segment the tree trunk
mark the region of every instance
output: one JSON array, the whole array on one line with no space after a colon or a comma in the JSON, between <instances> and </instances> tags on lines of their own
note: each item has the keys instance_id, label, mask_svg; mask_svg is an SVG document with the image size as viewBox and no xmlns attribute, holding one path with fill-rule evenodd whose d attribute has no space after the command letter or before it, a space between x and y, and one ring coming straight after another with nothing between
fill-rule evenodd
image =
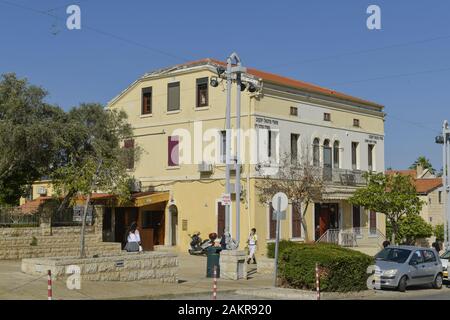
<instances>
[{"instance_id":1,"label":"tree trunk","mask_svg":"<svg viewBox=\"0 0 450 320\"><path fill-rule=\"evenodd\" d=\"M86 202L84 208L83 216L82 221L81 233L80 240L80 258L84 258L86 257L85 248L85 230L86 224L87 212L91 198L91 194L90 192L87 196Z\"/></svg>"},{"instance_id":2,"label":"tree trunk","mask_svg":"<svg viewBox=\"0 0 450 320\"><path fill-rule=\"evenodd\" d=\"M90 190L90 192L88 193L84 209L83 215L81 232L80 239L80 258L84 258L86 257L85 248L85 230L86 224L87 210L91 199L92 191L95 187L97 178L99 174L103 162L104 161L100 160L95 174L92 179Z\"/></svg>"},{"instance_id":3,"label":"tree trunk","mask_svg":"<svg viewBox=\"0 0 450 320\"><path fill-rule=\"evenodd\" d=\"M306 214L309 206L309 201L305 203L305 207L302 214L302 219L301 223L303 227L304 233L305 242L306 240L307 242L309 238L307 225L308 224L304 223Z\"/></svg>"},{"instance_id":4,"label":"tree trunk","mask_svg":"<svg viewBox=\"0 0 450 320\"><path fill-rule=\"evenodd\" d=\"M397 222L392 219L391 218L392 232L392 245L396 245L396 237L398 229Z\"/></svg>"}]
</instances>

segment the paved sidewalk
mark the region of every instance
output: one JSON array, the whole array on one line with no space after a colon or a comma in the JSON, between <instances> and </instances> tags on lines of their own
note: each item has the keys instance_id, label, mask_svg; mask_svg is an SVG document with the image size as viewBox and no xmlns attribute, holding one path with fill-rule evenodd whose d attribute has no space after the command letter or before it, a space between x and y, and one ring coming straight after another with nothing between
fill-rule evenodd
<instances>
[{"instance_id":1,"label":"paved sidewalk","mask_svg":"<svg viewBox=\"0 0 450 320\"><path fill-rule=\"evenodd\" d=\"M208 294L212 292L213 280L206 278L206 258L179 254L179 283L171 284L152 281L120 282L101 282L83 281L81 290L74 291L68 290L64 281L55 281L53 285L53 295L55 300L108 299L168 299L178 296ZM27 275L20 271L20 261L0 261L0 299L29 300L47 300L47 278ZM225 280L219 279L218 284L218 293L229 293L241 289L256 289L270 286L271 276L255 274L254 266L250 265L249 279L238 281Z\"/></svg>"}]
</instances>

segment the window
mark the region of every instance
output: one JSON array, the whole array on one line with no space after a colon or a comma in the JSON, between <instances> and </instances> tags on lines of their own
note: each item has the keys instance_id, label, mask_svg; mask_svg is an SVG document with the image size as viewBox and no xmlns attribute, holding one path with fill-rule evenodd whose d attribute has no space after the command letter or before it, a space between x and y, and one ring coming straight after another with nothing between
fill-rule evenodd
<instances>
[{"instance_id":1,"label":"window","mask_svg":"<svg viewBox=\"0 0 450 320\"><path fill-rule=\"evenodd\" d=\"M126 155L127 169L130 170L134 169L135 164L134 161L135 156L134 153L134 149L135 143L133 139L129 139L124 141L124 149L126 149Z\"/></svg>"},{"instance_id":2,"label":"window","mask_svg":"<svg viewBox=\"0 0 450 320\"><path fill-rule=\"evenodd\" d=\"M298 116L298 108L296 107L290 107L290 115L293 116Z\"/></svg>"},{"instance_id":3,"label":"window","mask_svg":"<svg viewBox=\"0 0 450 320\"><path fill-rule=\"evenodd\" d=\"M360 234L361 232L360 227L361 229L361 208L358 206L353 206L353 225L354 231L356 234Z\"/></svg>"},{"instance_id":4,"label":"window","mask_svg":"<svg viewBox=\"0 0 450 320\"><path fill-rule=\"evenodd\" d=\"M168 86L168 107L167 111L175 111L180 110L180 85L179 81L174 83L169 83Z\"/></svg>"},{"instance_id":5,"label":"window","mask_svg":"<svg viewBox=\"0 0 450 320\"><path fill-rule=\"evenodd\" d=\"M302 217L300 204L293 203L292 206L292 238L301 238L302 236L301 229L302 231Z\"/></svg>"},{"instance_id":6,"label":"window","mask_svg":"<svg viewBox=\"0 0 450 320\"><path fill-rule=\"evenodd\" d=\"M355 142L352 142L351 153L352 151L352 169L354 170L358 169L358 149L359 143Z\"/></svg>"},{"instance_id":7,"label":"window","mask_svg":"<svg viewBox=\"0 0 450 320\"><path fill-rule=\"evenodd\" d=\"M358 119L353 119L353 126L356 127L360 127L360 120Z\"/></svg>"},{"instance_id":8,"label":"window","mask_svg":"<svg viewBox=\"0 0 450 320\"><path fill-rule=\"evenodd\" d=\"M374 168L373 163L373 155L375 146L370 144L368 146L368 169L369 171L373 171Z\"/></svg>"},{"instance_id":9,"label":"window","mask_svg":"<svg viewBox=\"0 0 450 320\"><path fill-rule=\"evenodd\" d=\"M301 137L297 134L291 134L291 163L296 163L298 160L298 145L299 137Z\"/></svg>"},{"instance_id":10,"label":"window","mask_svg":"<svg viewBox=\"0 0 450 320\"><path fill-rule=\"evenodd\" d=\"M439 191L438 194L438 198L439 204L442 204L442 191Z\"/></svg>"},{"instance_id":11,"label":"window","mask_svg":"<svg viewBox=\"0 0 450 320\"><path fill-rule=\"evenodd\" d=\"M324 121L331 121L331 114L329 113L324 113Z\"/></svg>"},{"instance_id":12,"label":"window","mask_svg":"<svg viewBox=\"0 0 450 320\"><path fill-rule=\"evenodd\" d=\"M168 166L170 167L174 167L179 166L179 137L177 136L172 136L168 137Z\"/></svg>"},{"instance_id":13,"label":"window","mask_svg":"<svg viewBox=\"0 0 450 320\"><path fill-rule=\"evenodd\" d=\"M374 211L370 211L369 224L369 230L371 235L376 235L377 233L377 213Z\"/></svg>"},{"instance_id":14,"label":"window","mask_svg":"<svg viewBox=\"0 0 450 320\"><path fill-rule=\"evenodd\" d=\"M146 88L143 88L142 91L142 115L145 115L152 114L152 88L150 87Z\"/></svg>"},{"instance_id":15,"label":"window","mask_svg":"<svg viewBox=\"0 0 450 320\"><path fill-rule=\"evenodd\" d=\"M226 163L226 131L220 131L219 135L220 143L220 156L219 154L220 160L219 158L220 163Z\"/></svg>"},{"instance_id":16,"label":"window","mask_svg":"<svg viewBox=\"0 0 450 320\"><path fill-rule=\"evenodd\" d=\"M276 150L277 136L277 132L273 130L268 130L268 148L267 152L269 160L274 159L276 156Z\"/></svg>"},{"instance_id":17,"label":"window","mask_svg":"<svg viewBox=\"0 0 450 320\"><path fill-rule=\"evenodd\" d=\"M340 157L339 159L340 153L340 147L339 149L340 144L339 141L335 141L333 147L333 158L334 168L340 168Z\"/></svg>"},{"instance_id":18,"label":"window","mask_svg":"<svg viewBox=\"0 0 450 320\"><path fill-rule=\"evenodd\" d=\"M429 217L429 222L432 223L433 222L433 218L431 217Z\"/></svg>"},{"instance_id":19,"label":"window","mask_svg":"<svg viewBox=\"0 0 450 320\"><path fill-rule=\"evenodd\" d=\"M272 239L276 239L276 222L277 222L274 216L274 210L272 206L272 203L269 203L269 239L274 240Z\"/></svg>"},{"instance_id":20,"label":"window","mask_svg":"<svg viewBox=\"0 0 450 320\"><path fill-rule=\"evenodd\" d=\"M431 263L436 262L436 257L434 253L430 250L425 250L427 251L423 251L424 261L426 263Z\"/></svg>"},{"instance_id":21,"label":"window","mask_svg":"<svg viewBox=\"0 0 450 320\"><path fill-rule=\"evenodd\" d=\"M317 138L315 138L313 144L313 165L317 167L320 165L320 140Z\"/></svg>"},{"instance_id":22,"label":"window","mask_svg":"<svg viewBox=\"0 0 450 320\"><path fill-rule=\"evenodd\" d=\"M208 105L208 77L204 78L197 79L197 105L196 103L197 108L209 106Z\"/></svg>"}]
</instances>

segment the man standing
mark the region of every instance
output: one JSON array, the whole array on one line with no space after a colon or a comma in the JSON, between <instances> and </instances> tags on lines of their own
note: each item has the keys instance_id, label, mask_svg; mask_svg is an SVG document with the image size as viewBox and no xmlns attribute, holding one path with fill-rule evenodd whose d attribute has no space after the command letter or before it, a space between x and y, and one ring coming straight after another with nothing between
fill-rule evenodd
<instances>
[{"instance_id":1,"label":"man standing","mask_svg":"<svg viewBox=\"0 0 450 320\"><path fill-rule=\"evenodd\" d=\"M253 263L256 264L256 259L255 255L257 246L257 239L256 230L254 227L251 231L251 232L247 241L247 242L249 249L249 254L247 262L249 265L251 261L253 258Z\"/></svg>"}]
</instances>

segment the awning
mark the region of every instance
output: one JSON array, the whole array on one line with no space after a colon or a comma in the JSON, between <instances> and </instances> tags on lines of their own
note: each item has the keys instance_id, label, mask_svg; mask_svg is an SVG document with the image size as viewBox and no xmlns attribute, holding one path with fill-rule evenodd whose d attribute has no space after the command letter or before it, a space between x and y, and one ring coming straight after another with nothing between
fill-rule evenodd
<instances>
[{"instance_id":1,"label":"awning","mask_svg":"<svg viewBox=\"0 0 450 320\"><path fill-rule=\"evenodd\" d=\"M141 194L139 194L133 195L134 201L134 206L137 207L141 207L154 204L166 202L170 200L170 193L168 192L163 192L159 193Z\"/></svg>"}]
</instances>

